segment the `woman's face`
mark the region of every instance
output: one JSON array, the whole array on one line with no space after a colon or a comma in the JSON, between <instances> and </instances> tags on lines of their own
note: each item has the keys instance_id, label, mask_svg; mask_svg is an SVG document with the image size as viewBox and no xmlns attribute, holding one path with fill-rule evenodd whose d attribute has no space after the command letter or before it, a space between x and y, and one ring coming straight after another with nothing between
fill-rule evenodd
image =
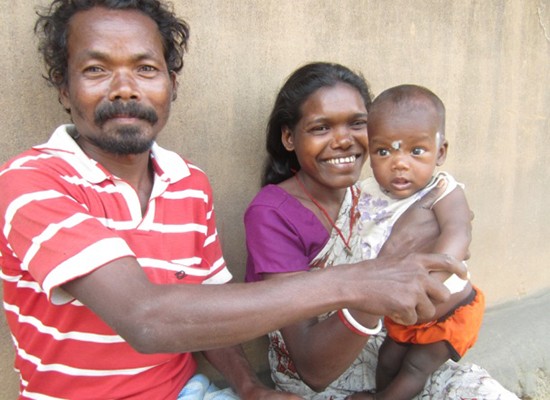
<instances>
[{"instance_id":1,"label":"woman's face","mask_svg":"<svg viewBox=\"0 0 550 400\"><path fill-rule=\"evenodd\" d=\"M311 94L301 106L301 118L292 131L287 128L283 128L282 139L287 150L294 151L301 167L300 177L310 190L342 189L351 186L359 179L362 168L368 156L367 148L368 144L367 131L367 112L363 99L358 91L353 87L344 83L338 83L333 86L321 88Z\"/></svg>"}]
</instances>

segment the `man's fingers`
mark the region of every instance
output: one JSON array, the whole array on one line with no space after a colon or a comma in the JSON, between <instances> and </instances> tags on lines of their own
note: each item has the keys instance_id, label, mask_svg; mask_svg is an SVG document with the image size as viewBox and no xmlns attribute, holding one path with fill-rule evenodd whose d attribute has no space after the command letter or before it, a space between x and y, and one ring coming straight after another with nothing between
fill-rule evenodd
<instances>
[{"instance_id":1,"label":"man's fingers","mask_svg":"<svg viewBox=\"0 0 550 400\"><path fill-rule=\"evenodd\" d=\"M432 296L433 293L440 298L445 297L445 291L448 299L449 293L443 286L443 292L437 286L431 287L433 285L429 285L430 287L426 288L427 293L429 297L424 297L421 299L419 301L416 308L417 320L424 320L431 319L435 315L436 309L432 301L436 300Z\"/></svg>"},{"instance_id":2,"label":"man's fingers","mask_svg":"<svg viewBox=\"0 0 550 400\"><path fill-rule=\"evenodd\" d=\"M444 193L446 189L448 184L446 179L441 179L434 188L427 193L424 197L417 201L418 207L425 209L431 210L434 204Z\"/></svg>"}]
</instances>

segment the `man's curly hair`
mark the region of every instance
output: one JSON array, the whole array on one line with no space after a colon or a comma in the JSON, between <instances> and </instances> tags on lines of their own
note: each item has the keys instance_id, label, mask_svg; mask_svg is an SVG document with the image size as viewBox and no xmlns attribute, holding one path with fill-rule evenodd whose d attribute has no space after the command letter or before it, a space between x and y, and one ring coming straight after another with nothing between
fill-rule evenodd
<instances>
[{"instance_id":1,"label":"man's curly hair","mask_svg":"<svg viewBox=\"0 0 550 400\"><path fill-rule=\"evenodd\" d=\"M156 0L54 0L50 6L37 11L38 18L34 28L35 33L39 38L38 50L42 55L47 68L47 74L43 77L57 89L67 84L68 62L68 28L71 17L77 12L87 10L97 6L112 9L132 9L140 11L148 16L156 22L164 44L164 55L169 70L178 73L183 67L183 56L186 51L189 37L189 25L184 21L176 17L171 6Z\"/></svg>"}]
</instances>

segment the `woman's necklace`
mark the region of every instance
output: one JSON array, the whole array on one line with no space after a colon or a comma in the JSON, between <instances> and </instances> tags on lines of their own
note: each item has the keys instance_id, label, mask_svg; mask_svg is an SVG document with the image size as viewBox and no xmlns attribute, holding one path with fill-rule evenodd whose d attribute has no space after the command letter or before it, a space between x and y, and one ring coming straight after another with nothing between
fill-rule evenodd
<instances>
[{"instance_id":1,"label":"woman's necklace","mask_svg":"<svg viewBox=\"0 0 550 400\"><path fill-rule=\"evenodd\" d=\"M358 195L354 186L351 186L352 200L352 205L350 211L350 226L348 238L346 239L343 234L341 230L332 219L326 210L309 192L299 178L297 174L294 175L298 185L311 201L323 214L337 233L343 242L345 246L345 250L348 255L351 255L352 253L350 242L357 214L356 212L356 208L358 201Z\"/></svg>"}]
</instances>

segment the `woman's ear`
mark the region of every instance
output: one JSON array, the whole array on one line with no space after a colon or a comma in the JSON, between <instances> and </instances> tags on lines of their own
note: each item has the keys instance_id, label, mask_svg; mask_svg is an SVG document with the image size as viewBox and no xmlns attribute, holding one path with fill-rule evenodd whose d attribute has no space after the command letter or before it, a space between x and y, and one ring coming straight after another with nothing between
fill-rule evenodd
<instances>
[{"instance_id":1,"label":"woman's ear","mask_svg":"<svg viewBox=\"0 0 550 400\"><path fill-rule=\"evenodd\" d=\"M293 135L292 134L291 130L286 126L284 126L281 131L281 140L283 145L287 151L294 151Z\"/></svg>"}]
</instances>

